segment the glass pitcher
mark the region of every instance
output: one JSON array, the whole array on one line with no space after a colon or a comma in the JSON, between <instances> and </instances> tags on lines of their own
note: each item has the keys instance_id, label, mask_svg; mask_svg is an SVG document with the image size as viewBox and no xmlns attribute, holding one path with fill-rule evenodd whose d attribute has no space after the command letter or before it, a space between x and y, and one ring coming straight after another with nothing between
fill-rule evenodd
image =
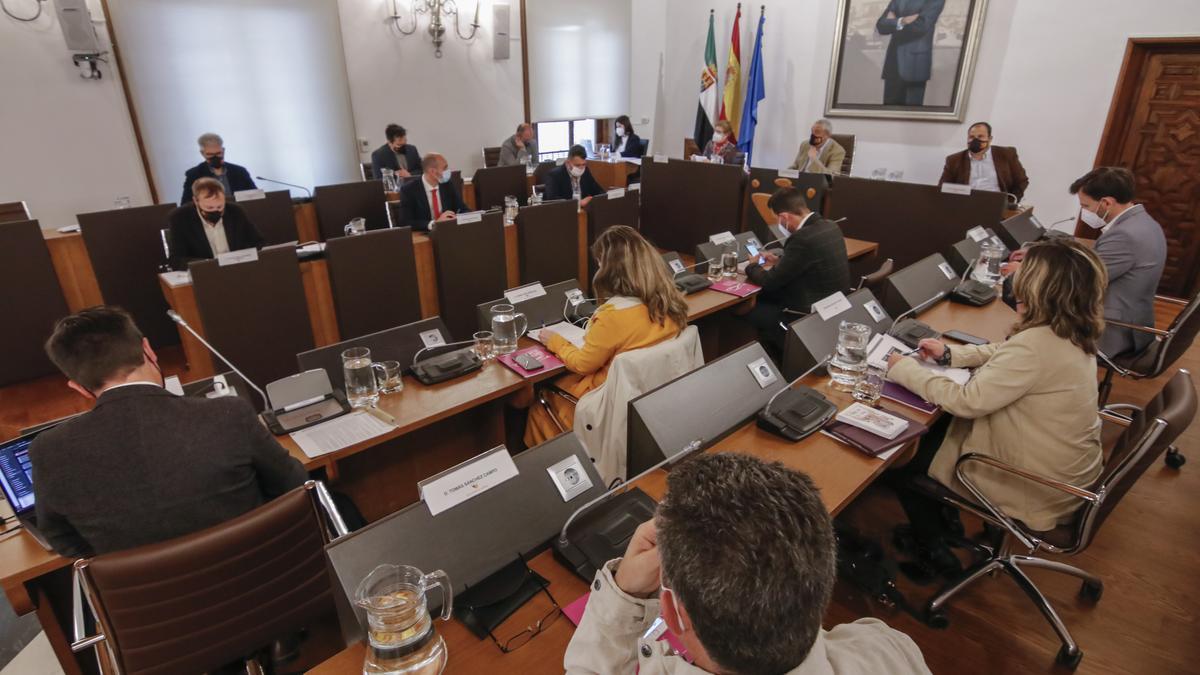
<instances>
[{"instance_id":1,"label":"glass pitcher","mask_svg":"<svg viewBox=\"0 0 1200 675\"><path fill-rule=\"evenodd\" d=\"M833 389L851 393L867 366L867 349L871 335L870 328L864 324L842 320L839 326L839 330L835 353L827 368L831 380L830 384Z\"/></svg>"},{"instance_id":2,"label":"glass pitcher","mask_svg":"<svg viewBox=\"0 0 1200 675\"><path fill-rule=\"evenodd\" d=\"M370 349L363 347L356 347L342 351L344 381L347 399L351 406L356 409L373 406L379 401L379 380L387 382L387 373L384 365L372 362ZM377 380L377 373L381 378Z\"/></svg>"},{"instance_id":3,"label":"glass pitcher","mask_svg":"<svg viewBox=\"0 0 1200 675\"><path fill-rule=\"evenodd\" d=\"M526 316L522 313L516 312L514 306L509 304L499 304L491 307L491 324L493 336L493 352L497 355L509 354L516 351L519 338L526 333L528 325Z\"/></svg>"},{"instance_id":4,"label":"glass pitcher","mask_svg":"<svg viewBox=\"0 0 1200 675\"><path fill-rule=\"evenodd\" d=\"M443 621L450 619L452 608L452 587L445 572L438 570L426 575L412 566L385 564L377 567L359 584L355 592L355 604L365 610L367 617L367 648L362 671L364 675L439 675L444 669L448 656L444 640L436 631L427 606L427 591L440 587L443 600L440 617Z\"/></svg>"}]
</instances>

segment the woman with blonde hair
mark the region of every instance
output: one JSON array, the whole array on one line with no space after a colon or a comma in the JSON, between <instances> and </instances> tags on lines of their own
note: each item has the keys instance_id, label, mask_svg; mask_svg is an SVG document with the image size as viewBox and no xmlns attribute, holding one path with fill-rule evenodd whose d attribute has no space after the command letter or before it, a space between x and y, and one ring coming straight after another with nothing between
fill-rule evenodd
<instances>
[{"instance_id":1,"label":"woman with blonde hair","mask_svg":"<svg viewBox=\"0 0 1200 675\"><path fill-rule=\"evenodd\" d=\"M621 352L648 347L677 336L687 324L687 306L656 250L635 230L627 226L614 226L600 234L591 249L598 266L592 285L593 292L602 302L587 325L583 347L577 347L553 332L543 329L541 339L548 349L561 359L569 372L556 380L554 385L577 399L604 384L612 360ZM530 408L525 437L527 446L535 445L561 433L555 418L567 429L573 428L574 405L560 396L547 397L552 412L537 404Z\"/></svg>"},{"instance_id":2,"label":"woman with blonde hair","mask_svg":"<svg viewBox=\"0 0 1200 675\"><path fill-rule=\"evenodd\" d=\"M923 439L913 460L890 477L911 523L915 562L901 566L909 576L921 582L960 573L961 567L945 541L949 533L940 503L906 487L912 478L923 473L969 498L969 492L955 476L956 461L967 452L988 455L1019 469L1078 486L1088 486L1100 476L1102 464L1096 373L1097 344L1103 331L1103 299L1108 277L1104 265L1091 249L1071 238L1055 238L1031 245L1013 282L1019 318L1006 341L997 344L949 346L937 340L920 341L920 357L945 366L975 368L972 379L961 385L918 364L915 358L893 355L889 360L889 378L949 412ZM1069 521L1080 504L1076 498L996 469L975 464L967 466L967 475L997 507L1035 530L1045 531Z\"/></svg>"}]
</instances>

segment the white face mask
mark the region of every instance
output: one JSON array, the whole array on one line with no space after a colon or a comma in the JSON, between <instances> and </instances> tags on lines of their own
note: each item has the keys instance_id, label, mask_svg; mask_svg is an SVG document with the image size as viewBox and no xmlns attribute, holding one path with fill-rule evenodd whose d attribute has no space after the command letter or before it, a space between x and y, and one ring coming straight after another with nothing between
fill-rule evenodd
<instances>
[{"instance_id":1,"label":"white face mask","mask_svg":"<svg viewBox=\"0 0 1200 675\"><path fill-rule=\"evenodd\" d=\"M623 137L625 133L624 129L622 125L615 125L615 135L618 137Z\"/></svg>"},{"instance_id":2,"label":"white face mask","mask_svg":"<svg viewBox=\"0 0 1200 675\"><path fill-rule=\"evenodd\" d=\"M1106 219L1097 213L1085 208L1081 207L1080 214L1080 218L1083 223L1094 229L1101 229L1107 225Z\"/></svg>"},{"instance_id":3,"label":"white face mask","mask_svg":"<svg viewBox=\"0 0 1200 675\"><path fill-rule=\"evenodd\" d=\"M579 166L569 166L568 169L569 172L572 177L579 178L584 174L585 167Z\"/></svg>"},{"instance_id":4,"label":"white face mask","mask_svg":"<svg viewBox=\"0 0 1200 675\"><path fill-rule=\"evenodd\" d=\"M722 132L715 132L712 137L713 143L722 143L725 139L725 134Z\"/></svg>"}]
</instances>

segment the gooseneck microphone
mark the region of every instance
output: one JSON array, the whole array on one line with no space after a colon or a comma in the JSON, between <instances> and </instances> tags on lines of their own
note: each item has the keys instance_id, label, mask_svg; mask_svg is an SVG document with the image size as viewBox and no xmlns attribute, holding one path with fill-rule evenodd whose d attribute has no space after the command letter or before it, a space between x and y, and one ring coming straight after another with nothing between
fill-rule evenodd
<instances>
[{"instance_id":1,"label":"gooseneck microphone","mask_svg":"<svg viewBox=\"0 0 1200 675\"><path fill-rule=\"evenodd\" d=\"M921 311L933 304L947 295L948 291L939 291L930 298L902 313L894 319L892 328L886 333L889 335L894 335L893 332L900 323L902 319Z\"/></svg>"},{"instance_id":2,"label":"gooseneck microphone","mask_svg":"<svg viewBox=\"0 0 1200 675\"><path fill-rule=\"evenodd\" d=\"M272 411L269 400L264 391L257 386L241 371L225 357L212 345L186 322L179 313L170 308L167 313L170 319L183 328L204 345L210 352L218 357L250 387L259 394L264 403L263 413Z\"/></svg>"},{"instance_id":3,"label":"gooseneck microphone","mask_svg":"<svg viewBox=\"0 0 1200 675\"><path fill-rule=\"evenodd\" d=\"M833 353L831 352L809 369L791 381L770 398L763 409L762 413L769 413L774 402L785 392L789 390L796 384L806 377L827 364L832 359Z\"/></svg>"},{"instance_id":4,"label":"gooseneck microphone","mask_svg":"<svg viewBox=\"0 0 1200 675\"><path fill-rule=\"evenodd\" d=\"M303 186L260 176L255 176L255 179L258 180L303 190L307 193L308 198L312 199L312 192L308 188Z\"/></svg>"}]
</instances>

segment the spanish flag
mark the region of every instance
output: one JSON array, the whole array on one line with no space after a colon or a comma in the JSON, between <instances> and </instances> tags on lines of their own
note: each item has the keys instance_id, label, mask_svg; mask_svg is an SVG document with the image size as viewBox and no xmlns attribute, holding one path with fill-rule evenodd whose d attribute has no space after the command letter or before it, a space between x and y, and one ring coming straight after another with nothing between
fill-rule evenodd
<instances>
[{"instance_id":1,"label":"spanish flag","mask_svg":"<svg viewBox=\"0 0 1200 675\"><path fill-rule=\"evenodd\" d=\"M730 121L733 130L738 130L742 105L742 100L740 81L740 27L741 3L739 3L733 26L727 65L725 72L725 80L722 105L718 119Z\"/></svg>"}]
</instances>

